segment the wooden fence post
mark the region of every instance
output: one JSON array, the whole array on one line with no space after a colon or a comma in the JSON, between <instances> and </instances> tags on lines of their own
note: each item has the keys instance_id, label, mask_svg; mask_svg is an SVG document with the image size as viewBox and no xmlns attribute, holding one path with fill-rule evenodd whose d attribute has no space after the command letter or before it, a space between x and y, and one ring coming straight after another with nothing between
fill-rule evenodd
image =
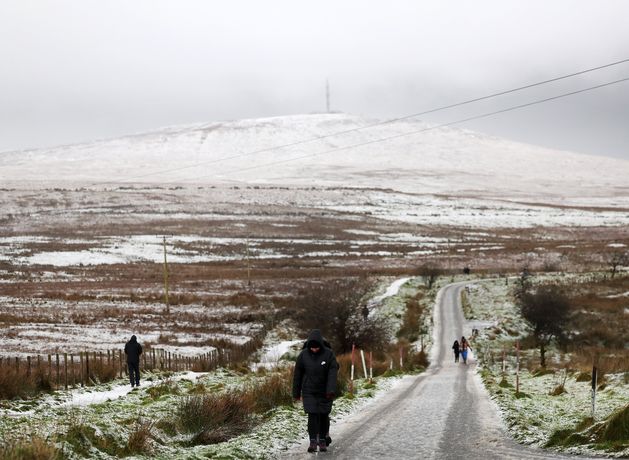
<instances>
[{"instance_id":1,"label":"wooden fence post","mask_svg":"<svg viewBox=\"0 0 629 460\"><path fill-rule=\"evenodd\" d=\"M75 388L76 384L75 375L75 370L73 354L71 354L70 357L71 376L72 383L72 387Z\"/></svg>"},{"instance_id":2,"label":"wooden fence post","mask_svg":"<svg viewBox=\"0 0 629 460\"><path fill-rule=\"evenodd\" d=\"M60 361L59 354L57 353L55 354L56 358L56 383L58 387L60 384Z\"/></svg>"},{"instance_id":3,"label":"wooden fence post","mask_svg":"<svg viewBox=\"0 0 629 460\"><path fill-rule=\"evenodd\" d=\"M85 354L85 380L86 386L89 382L90 377L89 360L89 352L86 351Z\"/></svg>"},{"instance_id":4,"label":"wooden fence post","mask_svg":"<svg viewBox=\"0 0 629 460\"><path fill-rule=\"evenodd\" d=\"M52 384L52 361L51 356L52 355L48 354L48 375L50 383Z\"/></svg>"},{"instance_id":5,"label":"wooden fence post","mask_svg":"<svg viewBox=\"0 0 629 460\"><path fill-rule=\"evenodd\" d=\"M84 362L83 356L83 352L81 351L79 352L80 370L80 375L81 387L84 387L85 383L84 372L84 367L83 360Z\"/></svg>"},{"instance_id":6,"label":"wooden fence post","mask_svg":"<svg viewBox=\"0 0 629 460\"><path fill-rule=\"evenodd\" d=\"M31 357L29 356L27 356L27 377L30 377L31 373Z\"/></svg>"},{"instance_id":7,"label":"wooden fence post","mask_svg":"<svg viewBox=\"0 0 629 460\"><path fill-rule=\"evenodd\" d=\"M67 353L64 353L64 387L66 391L68 388L68 358Z\"/></svg>"}]
</instances>

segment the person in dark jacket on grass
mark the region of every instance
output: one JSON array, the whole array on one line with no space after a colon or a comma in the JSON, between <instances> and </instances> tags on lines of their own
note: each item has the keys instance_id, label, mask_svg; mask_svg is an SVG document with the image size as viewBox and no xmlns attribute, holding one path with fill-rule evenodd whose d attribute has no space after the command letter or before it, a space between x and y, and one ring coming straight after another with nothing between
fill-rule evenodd
<instances>
[{"instance_id":1,"label":"person in dark jacket on grass","mask_svg":"<svg viewBox=\"0 0 629 460\"><path fill-rule=\"evenodd\" d=\"M316 452L318 446L320 452L326 452L328 443L325 438L329 436L329 415L331 411L336 389L338 366L334 353L326 344L320 331L316 329L310 333L303 349L296 361L293 378L293 387L292 391L294 400L303 400L304 411L308 414L308 432L310 441L308 452Z\"/></svg>"},{"instance_id":2,"label":"person in dark jacket on grass","mask_svg":"<svg viewBox=\"0 0 629 460\"><path fill-rule=\"evenodd\" d=\"M133 334L131 338L125 345L124 351L127 356L127 361L128 365L130 382L132 387L140 385L140 374L139 370L140 356L142 353L142 348L141 344L137 342L137 337Z\"/></svg>"}]
</instances>

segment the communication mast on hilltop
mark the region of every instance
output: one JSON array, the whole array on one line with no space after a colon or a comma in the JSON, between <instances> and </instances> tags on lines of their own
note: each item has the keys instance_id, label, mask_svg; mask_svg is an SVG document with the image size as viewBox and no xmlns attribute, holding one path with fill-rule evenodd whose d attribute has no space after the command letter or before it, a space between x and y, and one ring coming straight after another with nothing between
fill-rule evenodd
<instances>
[{"instance_id":1,"label":"communication mast on hilltop","mask_svg":"<svg viewBox=\"0 0 629 460\"><path fill-rule=\"evenodd\" d=\"M327 113L331 113L330 108L330 95L329 82L326 78L326 111Z\"/></svg>"}]
</instances>

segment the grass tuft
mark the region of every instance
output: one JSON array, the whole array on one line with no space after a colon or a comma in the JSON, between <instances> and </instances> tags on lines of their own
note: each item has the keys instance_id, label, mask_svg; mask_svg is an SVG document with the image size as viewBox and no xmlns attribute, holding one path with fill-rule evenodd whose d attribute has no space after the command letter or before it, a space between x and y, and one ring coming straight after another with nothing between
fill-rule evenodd
<instances>
[{"instance_id":1,"label":"grass tuft","mask_svg":"<svg viewBox=\"0 0 629 460\"><path fill-rule=\"evenodd\" d=\"M153 453L153 449L151 445L151 441L154 437L153 433L153 429L155 425L155 421L145 420L138 418L134 429L130 434L126 445L124 451L125 454L145 454L149 455Z\"/></svg>"},{"instance_id":2,"label":"grass tuft","mask_svg":"<svg viewBox=\"0 0 629 460\"><path fill-rule=\"evenodd\" d=\"M293 401L292 394L292 373L290 369L287 369L282 372L274 374L264 380L260 383L248 389L254 402L255 411L258 413L264 413L278 406L291 406Z\"/></svg>"},{"instance_id":3,"label":"grass tuft","mask_svg":"<svg viewBox=\"0 0 629 460\"><path fill-rule=\"evenodd\" d=\"M250 415L253 411L255 404L250 394L242 391L230 391L219 394L209 394L201 396L191 396L184 398L178 409L178 419L179 423L185 431L195 433L190 443L194 445L203 444L212 444L226 441L248 431L251 426L251 419Z\"/></svg>"},{"instance_id":4,"label":"grass tuft","mask_svg":"<svg viewBox=\"0 0 629 460\"><path fill-rule=\"evenodd\" d=\"M60 460L64 458L61 451L51 444L39 437L36 436L27 440L18 441L10 445L0 446L0 460Z\"/></svg>"},{"instance_id":5,"label":"grass tuft","mask_svg":"<svg viewBox=\"0 0 629 460\"><path fill-rule=\"evenodd\" d=\"M602 442L610 442L623 441L629 445L629 404L628 404L610 415L606 422L606 426L599 440Z\"/></svg>"}]
</instances>

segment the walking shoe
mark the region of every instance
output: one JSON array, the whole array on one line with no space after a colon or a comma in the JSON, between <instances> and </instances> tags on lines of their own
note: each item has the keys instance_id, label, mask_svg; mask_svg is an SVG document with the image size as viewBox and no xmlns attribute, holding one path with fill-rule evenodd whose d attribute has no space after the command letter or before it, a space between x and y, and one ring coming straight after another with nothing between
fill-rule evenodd
<instances>
[{"instance_id":1,"label":"walking shoe","mask_svg":"<svg viewBox=\"0 0 629 460\"><path fill-rule=\"evenodd\" d=\"M325 437L325 441L327 446L329 446L332 442L332 440L330 436L329 435Z\"/></svg>"},{"instance_id":2,"label":"walking shoe","mask_svg":"<svg viewBox=\"0 0 629 460\"><path fill-rule=\"evenodd\" d=\"M325 440L321 440L319 443L319 451L322 452L326 452L327 450L327 445Z\"/></svg>"},{"instance_id":3,"label":"walking shoe","mask_svg":"<svg viewBox=\"0 0 629 460\"><path fill-rule=\"evenodd\" d=\"M310 440L310 444L307 450L307 452L312 453L316 452L317 448L317 444L316 440Z\"/></svg>"}]
</instances>

